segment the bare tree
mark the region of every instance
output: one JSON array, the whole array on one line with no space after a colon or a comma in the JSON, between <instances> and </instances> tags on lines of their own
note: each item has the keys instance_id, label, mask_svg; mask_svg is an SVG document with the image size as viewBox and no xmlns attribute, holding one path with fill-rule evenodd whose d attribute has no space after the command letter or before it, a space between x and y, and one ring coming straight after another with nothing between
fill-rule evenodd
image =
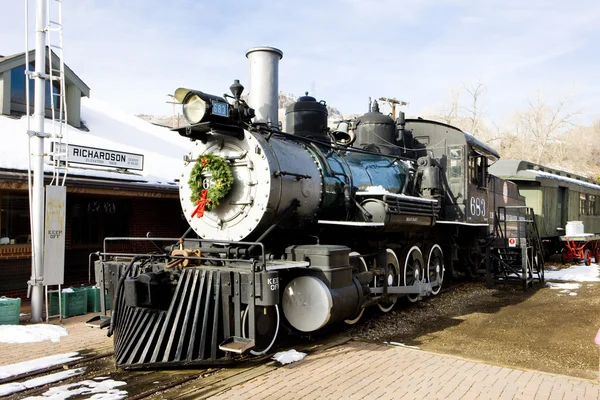
<instances>
[{"instance_id":1,"label":"bare tree","mask_svg":"<svg viewBox=\"0 0 600 400\"><path fill-rule=\"evenodd\" d=\"M479 80L476 82L471 82L462 85L463 89L469 96L468 106L461 107L466 111L466 121L467 127L464 128L474 135L480 134L481 122L483 115L482 96L486 89L485 85Z\"/></svg>"},{"instance_id":2,"label":"bare tree","mask_svg":"<svg viewBox=\"0 0 600 400\"><path fill-rule=\"evenodd\" d=\"M439 114L439 119L443 122L450 125L456 125L459 121L460 97L460 91L453 88L450 92L450 97L447 105L440 109Z\"/></svg>"},{"instance_id":3,"label":"bare tree","mask_svg":"<svg viewBox=\"0 0 600 400\"><path fill-rule=\"evenodd\" d=\"M560 140L559 136L565 133L568 129L573 127L571 120L576 114L567 110L567 105L571 95L570 94L553 106L542 100L539 89L535 101L529 100L527 109L517 113L518 122L517 127L522 135L528 138L533 147L535 160L536 164L542 162L548 151L551 143L554 141Z\"/></svg>"}]
</instances>

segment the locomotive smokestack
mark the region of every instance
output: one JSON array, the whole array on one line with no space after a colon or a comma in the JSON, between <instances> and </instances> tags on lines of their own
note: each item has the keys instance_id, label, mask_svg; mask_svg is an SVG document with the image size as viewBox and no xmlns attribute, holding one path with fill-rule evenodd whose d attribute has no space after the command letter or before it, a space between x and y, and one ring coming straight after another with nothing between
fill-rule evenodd
<instances>
[{"instance_id":1,"label":"locomotive smokestack","mask_svg":"<svg viewBox=\"0 0 600 400\"><path fill-rule=\"evenodd\" d=\"M283 56L282 51L272 47L257 47L247 50L246 55L249 60L250 70L250 79L248 104L255 110L256 114L255 122L264 123L270 121L273 126L278 126L278 67L279 61Z\"/></svg>"}]
</instances>

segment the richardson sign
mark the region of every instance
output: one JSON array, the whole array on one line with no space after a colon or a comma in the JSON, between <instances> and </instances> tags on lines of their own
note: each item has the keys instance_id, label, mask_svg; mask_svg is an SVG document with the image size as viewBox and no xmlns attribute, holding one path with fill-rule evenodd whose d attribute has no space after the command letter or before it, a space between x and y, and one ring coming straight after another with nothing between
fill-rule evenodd
<instances>
[{"instance_id":1,"label":"richardson sign","mask_svg":"<svg viewBox=\"0 0 600 400\"><path fill-rule=\"evenodd\" d=\"M139 170L143 170L144 155L139 154L129 153L118 151L69 144L68 149L68 163L75 163L125 169ZM59 152L64 153L66 145L61 143ZM60 145L57 143L52 143L53 148Z\"/></svg>"}]
</instances>

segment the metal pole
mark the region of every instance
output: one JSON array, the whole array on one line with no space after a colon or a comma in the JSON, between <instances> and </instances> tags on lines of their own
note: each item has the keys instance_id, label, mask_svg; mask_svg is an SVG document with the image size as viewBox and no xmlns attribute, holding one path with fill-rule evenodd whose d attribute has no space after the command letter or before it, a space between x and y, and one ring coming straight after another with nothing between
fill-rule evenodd
<instances>
[{"instance_id":1,"label":"metal pole","mask_svg":"<svg viewBox=\"0 0 600 400\"><path fill-rule=\"evenodd\" d=\"M31 150L32 166L34 178L33 183L33 194L31 214L33 230L32 235L32 274L31 283L32 287L31 306L31 322L42 322L43 306L43 273L44 215L44 178L43 174L44 146L45 92L45 74L46 32L45 28L46 14L46 0L36 0L36 36L35 69L34 133L31 139L32 143Z\"/></svg>"}]
</instances>

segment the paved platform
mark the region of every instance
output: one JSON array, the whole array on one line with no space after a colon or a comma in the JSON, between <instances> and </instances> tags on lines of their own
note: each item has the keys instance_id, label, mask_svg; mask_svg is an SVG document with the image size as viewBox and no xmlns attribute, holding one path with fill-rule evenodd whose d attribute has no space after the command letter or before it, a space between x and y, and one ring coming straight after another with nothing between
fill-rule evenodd
<instances>
[{"instance_id":1,"label":"paved platform","mask_svg":"<svg viewBox=\"0 0 600 400\"><path fill-rule=\"evenodd\" d=\"M99 313L92 313L84 315L66 318L61 321L58 318L50 319L49 324L61 326L67 330L68 336L63 336L59 342L53 342L49 341L18 344L14 344L0 343L0 366L11 364L51 355L86 350L92 350L100 354L103 353L113 352L113 347L112 338L106 337L106 329L102 330L86 326L85 322L95 316L100 315Z\"/></svg>"},{"instance_id":2,"label":"paved platform","mask_svg":"<svg viewBox=\"0 0 600 400\"><path fill-rule=\"evenodd\" d=\"M600 386L595 382L553 374L502 367L475 361L408 348L354 341L311 355L301 361L280 367L216 395L213 399L500 399L592 399L600 399ZM19 344L0 343L0 366L60 353L87 350L103 353L112 351L112 339L106 337L106 331L88 327L84 323L97 313L83 316L71 317L61 322L52 319L51 323L61 325L67 329L69 336L62 338L59 343L46 342Z\"/></svg>"}]
</instances>

